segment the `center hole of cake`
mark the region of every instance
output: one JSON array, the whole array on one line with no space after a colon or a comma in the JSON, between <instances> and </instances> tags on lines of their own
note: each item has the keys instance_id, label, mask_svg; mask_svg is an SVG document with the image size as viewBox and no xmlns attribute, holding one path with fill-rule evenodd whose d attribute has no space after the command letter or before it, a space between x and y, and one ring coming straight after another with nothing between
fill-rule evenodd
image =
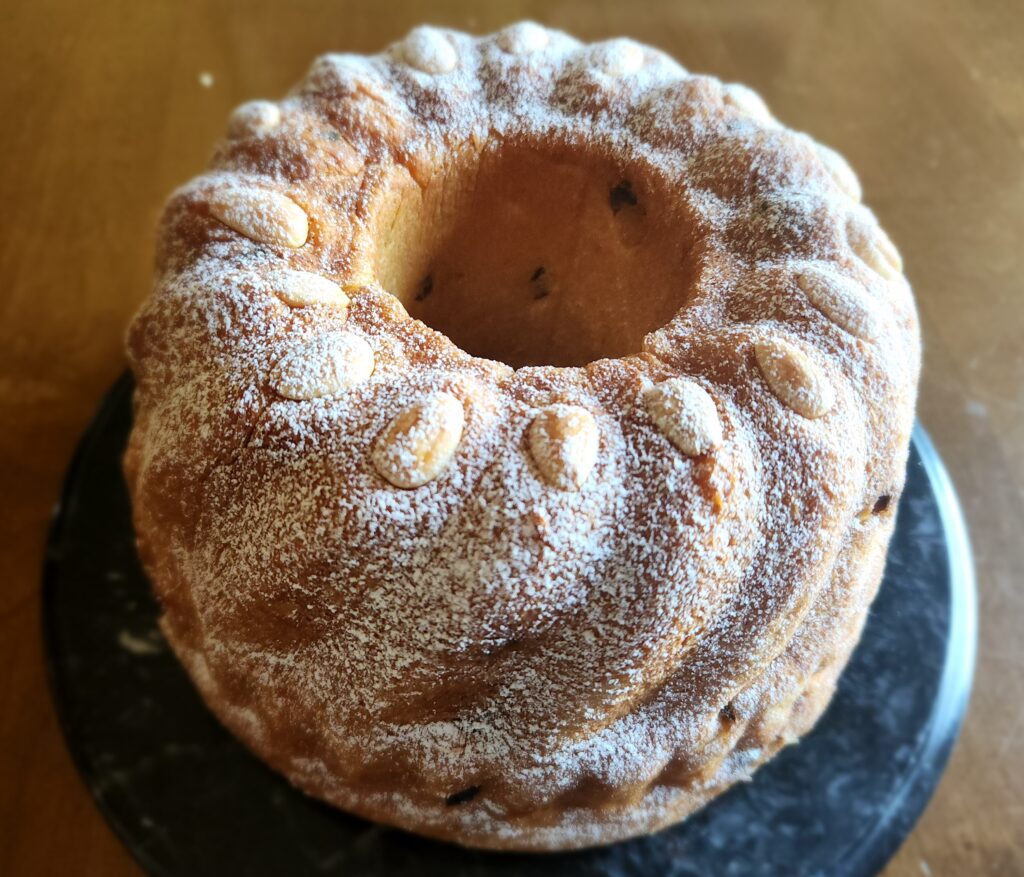
<instances>
[{"instance_id":1,"label":"center hole of cake","mask_svg":"<svg viewBox=\"0 0 1024 877\"><path fill-rule=\"evenodd\" d=\"M425 186L417 185L403 168L396 171L374 225L378 239L376 276L383 287L399 297L411 315L444 334L468 353L519 367L529 365L579 366L597 359L639 353L644 335L668 322L685 302L694 277L692 224L681 199L671 197L668 184L646 166L579 154L578 144L538 149L522 145L494 145L477 154L467 150Z\"/></svg>"}]
</instances>

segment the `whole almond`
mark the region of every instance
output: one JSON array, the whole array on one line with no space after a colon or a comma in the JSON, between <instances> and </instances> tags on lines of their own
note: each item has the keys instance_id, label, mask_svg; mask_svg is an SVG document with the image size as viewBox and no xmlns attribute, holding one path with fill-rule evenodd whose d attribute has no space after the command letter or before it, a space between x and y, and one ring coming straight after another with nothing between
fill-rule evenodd
<instances>
[{"instance_id":1,"label":"whole almond","mask_svg":"<svg viewBox=\"0 0 1024 877\"><path fill-rule=\"evenodd\" d=\"M237 232L260 243L297 248L304 246L308 236L308 219L304 210L289 197L281 193L253 186L229 186L215 192L209 202L209 208L214 217Z\"/></svg>"},{"instance_id":2,"label":"whole almond","mask_svg":"<svg viewBox=\"0 0 1024 877\"><path fill-rule=\"evenodd\" d=\"M376 443L372 453L372 461L378 473L394 486L402 488L417 488L437 478L451 463L462 437L465 421L463 403L451 393L440 391L426 396L403 409L393 418Z\"/></svg>"},{"instance_id":3,"label":"whole almond","mask_svg":"<svg viewBox=\"0 0 1024 877\"><path fill-rule=\"evenodd\" d=\"M294 400L308 400L340 394L369 378L374 368L374 354L368 343L362 337L346 332L335 332L320 336L293 349L280 360L272 374L272 385L281 396Z\"/></svg>"},{"instance_id":4,"label":"whole almond","mask_svg":"<svg viewBox=\"0 0 1024 877\"><path fill-rule=\"evenodd\" d=\"M583 407L565 404L554 404L544 409L533 418L528 430L528 440L531 457L546 481L561 490L579 490L587 480L596 462L599 446L599 430L593 415Z\"/></svg>"}]
</instances>

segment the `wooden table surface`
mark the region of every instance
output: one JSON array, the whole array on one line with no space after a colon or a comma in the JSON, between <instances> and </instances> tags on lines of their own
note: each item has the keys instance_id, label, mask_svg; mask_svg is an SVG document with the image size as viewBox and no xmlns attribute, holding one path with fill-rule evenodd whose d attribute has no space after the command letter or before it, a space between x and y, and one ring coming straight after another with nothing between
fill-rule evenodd
<instances>
[{"instance_id":1,"label":"wooden table surface","mask_svg":"<svg viewBox=\"0 0 1024 877\"><path fill-rule=\"evenodd\" d=\"M979 664L970 715L946 776L927 813L886 872L887 877L1024 875L1024 532L1024 9L1017 0L982 3L879 0L775 3L686 0L594 4L578 1L419 4L414 2L177 2L6 0L0 18L0 505L0 875L136 875L138 871L86 795L60 738L46 685L40 644L39 581L46 525L69 457L102 393L124 367L124 325L148 288L153 226L164 195L201 169L230 108L246 98L281 95L317 54L329 50L375 51L422 20L483 32L529 16L591 39L623 34L663 47L688 67L755 86L783 121L840 149L862 176L867 198L902 250L918 298L926 350L919 410L959 488L975 546L981 609Z\"/></svg>"}]
</instances>

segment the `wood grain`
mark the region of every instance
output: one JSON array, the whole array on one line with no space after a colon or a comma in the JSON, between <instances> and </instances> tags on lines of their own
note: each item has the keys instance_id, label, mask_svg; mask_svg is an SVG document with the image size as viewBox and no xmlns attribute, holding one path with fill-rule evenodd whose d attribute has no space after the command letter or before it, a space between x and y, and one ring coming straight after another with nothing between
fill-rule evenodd
<instances>
[{"instance_id":1,"label":"wood grain","mask_svg":"<svg viewBox=\"0 0 1024 877\"><path fill-rule=\"evenodd\" d=\"M936 798L886 875L1024 875L1024 538L1024 61L1024 12L1017 1L979 3L866 0L862 2L552 2L436 3L428 12L416 2L109 2L87 5L64 0L6 0L0 20L0 469L0 874L113 876L139 873L86 796L63 746L46 689L39 636L39 574L47 519L71 450L103 391L123 367L122 336L126 322L148 288L153 224L169 189L200 170L231 106L251 97L280 95L325 50L374 51L423 19L479 32L528 16L593 39L622 33L662 47L691 68L754 85L784 121L844 151L862 177L868 200L900 246L918 297L927 349L919 412L953 473L972 530L981 596L981 636L977 684L965 732Z\"/></svg>"}]
</instances>

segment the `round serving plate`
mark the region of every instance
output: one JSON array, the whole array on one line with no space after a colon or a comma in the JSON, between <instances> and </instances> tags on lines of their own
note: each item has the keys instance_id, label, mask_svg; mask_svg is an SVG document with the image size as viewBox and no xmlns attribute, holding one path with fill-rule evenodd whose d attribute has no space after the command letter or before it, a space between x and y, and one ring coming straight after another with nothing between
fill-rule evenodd
<instances>
[{"instance_id":1,"label":"round serving plate","mask_svg":"<svg viewBox=\"0 0 1024 877\"><path fill-rule=\"evenodd\" d=\"M111 390L79 446L55 514L46 555L43 592L45 637L51 685L64 735L78 769L104 815L143 869L157 877L356 875L442 875L446 877L620 875L777 877L864 877L878 872L912 828L939 780L961 723L972 680L976 637L976 599L968 542L954 491L924 431L916 429L884 581L859 644L826 714L808 736L686 822L656 835L603 848L565 854L501 854L464 850L354 818L304 796L248 753L211 716L156 628L158 610L136 556L128 497L119 466L131 424L131 378L127 374Z\"/></svg>"}]
</instances>

